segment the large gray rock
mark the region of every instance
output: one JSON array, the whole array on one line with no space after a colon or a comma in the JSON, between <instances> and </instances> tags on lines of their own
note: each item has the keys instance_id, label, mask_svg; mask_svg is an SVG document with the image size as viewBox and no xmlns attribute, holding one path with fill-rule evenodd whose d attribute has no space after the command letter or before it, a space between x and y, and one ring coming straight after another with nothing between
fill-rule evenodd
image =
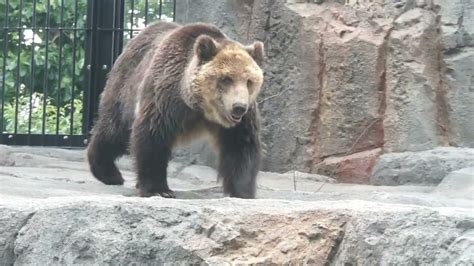
<instances>
[{"instance_id":1,"label":"large gray rock","mask_svg":"<svg viewBox=\"0 0 474 266\"><path fill-rule=\"evenodd\" d=\"M13 166L15 163L15 161L11 159L11 150L8 146L2 145L0 145L0 166Z\"/></svg>"},{"instance_id":2,"label":"large gray rock","mask_svg":"<svg viewBox=\"0 0 474 266\"><path fill-rule=\"evenodd\" d=\"M171 164L169 183L176 190L178 199L146 198L136 197L135 176L130 170L130 160L125 157L118 163L125 177L125 186L106 186L92 177L84 160L84 151L66 151L44 148L11 147L9 151L9 159L16 163L14 167L0 166L0 265L6 265L137 264L225 264L274 263L346 265L402 264L441 265L453 264L468 265L473 264L474 232L473 198L460 192L456 198L451 195L460 184L445 186L378 186L338 184L328 177L292 172L283 174L260 172L258 182L258 200L246 200L223 198L221 189L216 182L216 171L208 167Z\"/></svg>"},{"instance_id":3,"label":"large gray rock","mask_svg":"<svg viewBox=\"0 0 474 266\"><path fill-rule=\"evenodd\" d=\"M470 147L474 147L474 103L474 76L474 47L458 48L455 53L445 55L445 61L447 70L446 79L447 92L446 95L449 106L448 111L450 125L451 141L453 145ZM474 18L471 23L474 24ZM474 6L471 8L474 10Z\"/></svg>"},{"instance_id":4,"label":"large gray rock","mask_svg":"<svg viewBox=\"0 0 474 266\"><path fill-rule=\"evenodd\" d=\"M446 52L449 53L455 52L456 48L470 46L470 47L474 46L474 4L472 1L458 0L447 1L443 0L434 0L433 2L439 6L439 10L441 26Z\"/></svg>"},{"instance_id":5,"label":"large gray rock","mask_svg":"<svg viewBox=\"0 0 474 266\"><path fill-rule=\"evenodd\" d=\"M289 8L300 16L306 29L310 29L315 32L313 41L319 44L317 57L301 56L299 60L310 60L305 58L314 58L312 72L318 79L313 83L305 83L319 88L317 97L314 101L318 104L312 113L312 123L308 129L310 137L311 170L318 171L317 164L324 158L346 154L351 154L362 151L371 150L375 147L380 147L383 142L381 114L383 99L380 94L380 89L384 80L384 40L386 33L385 28L387 20L372 21L369 15L350 6L328 5L317 6L289 5ZM333 19L332 16L341 16L340 19ZM304 50L312 48L305 45ZM306 93L301 94L307 97ZM306 42L311 43L311 39Z\"/></svg>"},{"instance_id":6,"label":"large gray rock","mask_svg":"<svg viewBox=\"0 0 474 266\"><path fill-rule=\"evenodd\" d=\"M171 263L176 264L205 263L214 264L233 263L297 263L345 265L350 264L372 265L377 264L474 264L472 234L474 227L472 214L466 211L456 211L408 206L397 206L357 201L329 202L294 202L274 200L245 200L231 199L209 200L170 200L158 198L145 199L108 197L73 198L69 197L57 199L36 200L34 206L26 200L1 201L0 219L11 231L2 230L0 236L7 234L6 250L2 261L7 264L25 265L36 264L46 265L55 264L67 265L76 264L150 264Z\"/></svg>"},{"instance_id":7,"label":"large gray rock","mask_svg":"<svg viewBox=\"0 0 474 266\"><path fill-rule=\"evenodd\" d=\"M391 153L382 155L376 164L373 175L370 178L370 183L376 185L391 185L414 184L438 184L451 172L462 168L474 166L474 149L468 148L440 147L432 150L417 152Z\"/></svg>"},{"instance_id":8,"label":"large gray rock","mask_svg":"<svg viewBox=\"0 0 474 266\"><path fill-rule=\"evenodd\" d=\"M0 203L0 265L12 265L15 260L14 247L15 242L19 232L33 214L30 208L27 207L25 208L18 206L14 208L9 208L5 206L4 199Z\"/></svg>"},{"instance_id":9,"label":"large gray rock","mask_svg":"<svg viewBox=\"0 0 474 266\"><path fill-rule=\"evenodd\" d=\"M472 244L474 237L474 225L472 217L467 217L454 221L446 217L455 214L448 211L413 210L418 215L408 215L401 209L391 206L389 211L380 209L381 213L374 212L370 215L361 217L360 222L346 225L346 231L338 253L340 256L336 258L335 265L468 265L472 264L474 248ZM395 218L398 213L401 219ZM394 215L386 216L390 212ZM423 249L419 249L422 242ZM417 254L423 254L420 258ZM342 262L339 258L343 258Z\"/></svg>"},{"instance_id":10,"label":"large gray rock","mask_svg":"<svg viewBox=\"0 0 474 266\"><path fill-rule=\"evenodd\" d=\"M400 15L394 22L393 28L388 38L388 44L385 99L386 103L384 122L384 135L385 139L384 150L388 152L416 151L430 149L444 144L441 128L448 126L441 116L445 115L445 110L437 110L441 107L439 101L441 78L439 71L441 63L439 59L441 37L437 31L436 15L431 11L419 8L414 8Z\"/></svg>"},{"instance_id":11,"label":"large gray rock","mask_svg":"<svg viewBox=\"0 0 474 266\"><path fill-rule=\"evenodd\" d=\"M450 123L449 128L451 136L450 140L453 145L461 146L474 147L474 111L474 78L474 1L468 1L457 0L449 1L443 1L437 0L436 2L440 5L441 25L444 43L444 57L446 77L444 87L445 85L447 108Z\"/></svg>"},{"instance_id":12,"label":"large gray rock","mask_svg":"<svg viewBox=\"0 0 474 266\"><path fill-rule=\"evenodd\" d=\"M437 187L434 192L443 195L450 197L461 198L467 198L474 199L474 167L469 167L467 168L463 168L459 170L454 171L448 174Z\"/></svg>"}]
</instances>

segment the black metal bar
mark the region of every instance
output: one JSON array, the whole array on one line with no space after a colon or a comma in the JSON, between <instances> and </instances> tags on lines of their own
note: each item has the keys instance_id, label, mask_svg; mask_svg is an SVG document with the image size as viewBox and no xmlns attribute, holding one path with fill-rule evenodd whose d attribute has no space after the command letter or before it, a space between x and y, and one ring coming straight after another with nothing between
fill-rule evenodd
<instances>
[{"instance_id":1,"label":"black metal bar","mask_svg":"<svg viewBox=\"0 0 474 266\"><path fill-rule=\"evenodd\" d=\"M49 28L50 24L50 0L47 1L47 5L46 22L47 26L45 29L46 40L45 51L45 62L43 92L43 104L42 125L42 135L45 136L46 132L46 110L47 106L48 90L49 83L48 76L49 54L49 42L50 32ZM44 139L42 145L45 145Z\"/></svg>"},{"instance_id":2,"label":"black metal bar","mask_svg":"<svg viewBox=\"0 0 474 266\"><path fill-rule=\"evenodd\" d=\"M76 96L76 51L77 35L77 31L75 27L77 27L77 11L78 5L76 0L74 4L74 28L73 33L72 48L72 77L71 98L71 124L69 130L69 134L70 136L74 135L74 114L75 108L74 103Z\"/></svg>"},{"instance_id":3,"label":"black metal bar","mask_svg":"<svg viewBox=\"0 0 474 266\"><path fill-rule=\"evenodd\" d=\"M175 21L176 17L176 0L173 0L173 21Z\"/></svg>"},{"instance_id":4,"label":"black metal bar","mask_svg":"<svg viewBox=\"0 0 474 266\"><path fill-rule=\"evenodd\" d=\"M145 8L144 6L145 10L145 26L148 25L148 0L145 0Z\"/></svg>"},{"instance_id":5,"label":"black metal bar","mask_svg":"<svg viewBox=\"0 0 474 266\"><path fill-rule=\"evenodd\" d=\"M32 116L32 100L34 88L34 84L35 62L35 37L36 33L37 32L33 31L31 50L31 54L30 73L29 100L29 111L28 130L28 134L31 134ZM33 26L36 26L36 1L33 1ZM29 138L28 140L28 145L30 145Z\"/></svg>"},{"instance_id":6,"label":"black metal bar","mask_svg":"<svg viewBox=\"0 0 474 266\"><path fill-rule=\"evenodd\" d=\"M114 21L113 9L110 8L115 0L107 0L95 1L89 0L92 5L88 10L88 15L92 17L88 17L88 23L92 29L88 37L88 43L87 52L89 56L87 67L88 69L89 86L87 90L87 94L86 101L84 105L84 124L87 124L87 129L83 132L88 132L92 128L96 113L98 109L100 93L105 85L106 79L106 75L111 66L110 63L113 59L113 51L110 50L110 43L114 41L111 31L102 31L99 33L99 29L113 27Z\"/></svg>"},{"instance_id":7,"label":"black metal bar","mask_svg":"<svg viewBox=\"0 0 474 266\"><path fill-rule=\"evenodd\" d=\"M130 27L130 39L134 38L133 37L134 15L134 0L131 0L131 11L130 24L131 22Z\"/></svg>"},{"instance_id":8,"label":"black metal bar","mask_svg":"<svg viewBox=\"0 0 474 266\"><path fill-rule=\"evenodd\" d=\"M8 53L8 30L5 30L8 28L9 10L9 0L6 0L5 17L4 36L3 55L2 76L2 89L1 91L2 95L1 104L0 131L0 135L2 135L5 129L4 123L5 117L4 112L6 89L5 83L6 75L6 68Z\"/></svg>"},{"instance_id":9,"label":"black metal bar","mask_svg":"<svg viewBox=\"0 0 474 266\"><path fill-rule=\"evenodd\" d=\"M58 69L58 80L56 100L56 131L57 139L59 139L59 127L60 119L61 97L61 92L62 64L62 43L63 31L61 27L63 26L64 18L64 0L61 0L60 24L58 43L59 48L58 61L59 68Z\"/></svg>"},{"instance_id":10,"label":"black metal bar","mask_svg":"<svg viewBox=\"0 0 474 266\"><path fill-rule=\"evenodd\" d=\"M22 31L18 29L18 40L17 61L16 81L15 106L15 111L14 132L15 136L18 132L18 112L19 104L20 90L19 92L20 86L20 79L21 55L21 49ZM21 26L21 20L23 8L23 2L24 1L20 0L19 7L19 18L20 16L19 22L19 26ZM13 139L14 143L16 142L16 138Z\"/></svg>"},{"instance_id":11,"label":"black metal bar","mask_svg":"<svg viewBox=\"0 0 474 266\"><path fill-rule=\"evenodd\" d=\"M117 8L117 1L115 0L113 2L112 20L112 27L115 28L116 28L116 24ZM111 47L112 55L114 55L115 47L116 44L115 39L115 31L112 31L112 38ZM114 61L114 56L112 56L109 64L110 64L111 67Z\"/></svg>"},{"instance_id":12,"label":"black metal bar","mask_svg":"<svg viewBox=\"0 0 474 266\"><path fill-rule=\"evenodd\" d=\"M99 1L89 0L87 2L87 28L89 28L86 33L86 74L85 85L83 107L83 122L82 126L83 128L82 132L87 135L89 135L89 131L92 125L92 119L91 113L93 109L91 102L92 94L92 90L95 85L95 74L92 67L95 66L95 51L94 47L96 35L95 29L97 28L96 6Z\"/></svg>"},{"instance_id":13,"label":"black metal bar","mask_svg":"<svg viewBox=\"0 0 474 266\"><path fill-rule=\"evenodd\" d=\"M119 3L116 6L115 12L114 27L112 28L113 32L114 47L113 48L113 60L112 64L116 60L122 50L123 46L124 33L123 29L124 21L124 8L125 4L124 1L126 0L115 0ZM105 28L101 28L102 31Z\"/></svg>"},{"instance_id":14,"label":"black metal bar","mask_svg":"<svg viewBox=\"0 0 474 266\"><path fill-rule=\"evenodd\" d=\"M112 28L116 22L117 16L114 17L114 10L110 8L115 0L103 0L101 1L96 1L95 9L94 16L91 22L93 30L92 41L90 45L92 54L90 73L90 86L89 90L90 100L88 104L88 113L89 128L92 128L93 121L99 104L99 97L106 83L106 76L111 67L111 62L113 62L114 52L110 50L110 43L118 40L120 45L121 37L115 40L112 31L101 31L99 35L99 30L103 28Z\"/></svg>"},{"instance_id":15,"label":"black metal bar","mask_svg":"<svg viewBox=\"0 0 474 266\"><path fill-rule=\"evenodd\" d=\"M94 32L93 37L92 51L94 56L91 68L92 76L92 86L88 89L90 89L90 104L88 112L89 112L89 131L93 128L95 112L98 108L98 104L97 103L99 98L98 94L99 84L99 80L101 69L101 61L99 58L101 54L107 50L107 48L104 50L100 50L100 39L103 34L98 31L101 27L101 20L105 19L102 14L103 10L103 2L108 0L103 0L99 1L93 1L96 3L95 7L95 11L93 15L94 22L93 31Z\"/></svg>"},{"instance_id":16,"label":"black metal bar","mask_svg":"<svg viewBox=\"0 0 474 266\"><path fill-rule=\"evenodd\" d=\"M162 0L159 0L159 14L158 12L159 16L159 20L161 20L162 16L162 3L163 5Z\"/></svg>"}]
</instances>

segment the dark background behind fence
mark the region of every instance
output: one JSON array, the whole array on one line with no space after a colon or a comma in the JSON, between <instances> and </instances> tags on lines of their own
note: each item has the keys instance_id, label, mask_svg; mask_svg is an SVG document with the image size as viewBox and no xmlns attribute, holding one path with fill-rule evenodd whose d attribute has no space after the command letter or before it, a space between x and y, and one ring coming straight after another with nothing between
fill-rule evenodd
<instances>
[{"instance_id":1,"label":"dark background behind fence","mask_svg":"<svg viewBox=\"0 0 474 266\"><path fill-rule=\"evenodd\" d=\"M148 24L156 20L174 21L175 1L169 0L101 0L0 0L0 51L0 110L0 144L21 145L66 146L78 147L87 145L88 134L92 126L98 107L99 96L105 84L107 74L126 42Z\"/></svg>"}]
</instances>

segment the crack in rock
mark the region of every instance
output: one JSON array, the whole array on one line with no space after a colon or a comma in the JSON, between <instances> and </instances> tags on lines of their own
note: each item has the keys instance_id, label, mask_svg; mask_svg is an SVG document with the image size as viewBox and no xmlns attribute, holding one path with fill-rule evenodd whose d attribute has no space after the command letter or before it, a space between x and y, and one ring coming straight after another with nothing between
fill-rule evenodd
<instances>
[{"instance_id":1,"label":"crack in rock","mask_svg":"<svg viewBox=\"0 0 474 266\"><path fill-rule=\"evenodd\" d=\"M26 216L18 227L18 230L11 235L6 244L0 256L1 260L0 264L1 266L14 265L15 263L15 259L16 257L14 251L15 244L17 240L19 232L25 227L29 220L34 216L36 212L32 212Z\"/></svg>"}]
</instances>

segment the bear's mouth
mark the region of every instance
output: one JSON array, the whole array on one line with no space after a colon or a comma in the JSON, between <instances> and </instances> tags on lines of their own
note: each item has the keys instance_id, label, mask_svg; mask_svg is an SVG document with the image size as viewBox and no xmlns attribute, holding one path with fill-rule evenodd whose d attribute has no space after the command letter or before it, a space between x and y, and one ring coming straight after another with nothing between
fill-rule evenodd
<instances>
[{"instance_id":1,"label":"bear's mouth","mask_svg":"<svg viewBox=\"0 0 474 266\"><path fill-rule=\"evenodd\" d=\"M234 125L235 124L239 123L241 121L242 117L235 116L231 114L226 114L228 115L225 115L226 120L230 122L230 124Z\"/></svg>"},{"instance_id":2,"label":"bear's mouth","mask_svg":"<svg viewBox=\"0 0 474 266\"><path fill-rule=\"evenodd\" d=\"M236 116L231 114L230 116L232 121L235 122L240 122L242 118L242 116Z\"/></svg>"}]
</instances>

